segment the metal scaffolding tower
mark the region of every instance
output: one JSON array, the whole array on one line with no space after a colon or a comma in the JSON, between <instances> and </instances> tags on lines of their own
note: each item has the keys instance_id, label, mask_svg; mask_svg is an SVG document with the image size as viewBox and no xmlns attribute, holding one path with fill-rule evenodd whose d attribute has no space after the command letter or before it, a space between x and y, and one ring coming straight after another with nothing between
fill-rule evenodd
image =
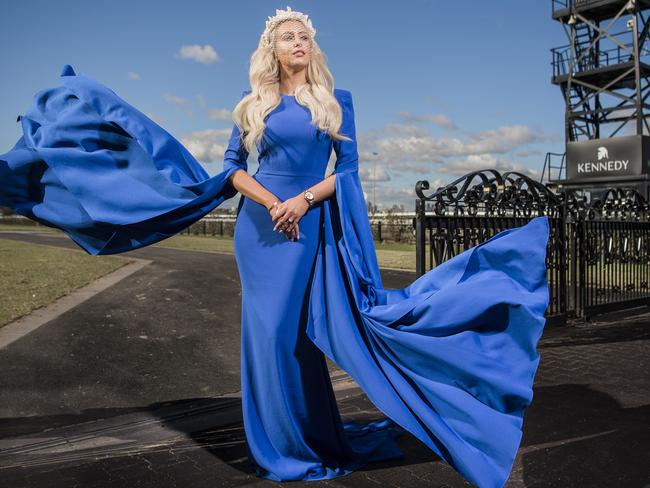
<instances>
[{"instance_id":1,"label":"metal scaffolding tower","mask_svg":"<svg viewBox=\"0 0 650 488\"><path fill-rule=\"evenodd\" d=\"M645 46L650 26L644 14L650 7L650 0L552 0L552 18L560 22L569 40L570 44L552 49L553 83L559 86L565 101L565 126L566 152L559 165L553 165L552 158L547 157L543 172L550 185L599 188L624 184L635 188L645 196L649 196L650 127L645 112L650 106L646 100L649 94L650 52Z\"/></svg>"}]
</instances>

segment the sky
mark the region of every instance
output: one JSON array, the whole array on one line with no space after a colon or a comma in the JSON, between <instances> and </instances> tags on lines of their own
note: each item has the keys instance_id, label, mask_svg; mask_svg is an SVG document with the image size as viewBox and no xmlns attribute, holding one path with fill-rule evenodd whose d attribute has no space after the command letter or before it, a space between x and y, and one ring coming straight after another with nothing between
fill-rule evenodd
<instances>
[{"instance_id":1,"label":"sky","mask_svg":"<svg viewBox=\"0 0 650 488\"><path fill-rule=\"evenodd\" d=\"M414 208L416 181L429 180L431 189L446 185L472 170L487 168L519 171L539 180L546 152L564 153L564 103L559 87L552 84L551 48L568 44L562 26L551 18L551 0L472 0L460 2L435 0L371 1L223 1L186 0L182 2L142 0L99 2L72 0L0 1L0 154L11 149L22 133L15 117L27 111L37 91L61 85L58 78L65 63L101 82L180 140L212 176L220 171L232 124L231 112L248 84L249 61L268 17L287 6L309 15L337 87L352 92L359 152L359 171L366 197L384 209L402 203L408 211ZM248 173L254 173L259 165L251 154ZM223 206L237 205L234 198Z\"/></svg>"}]
</instances>

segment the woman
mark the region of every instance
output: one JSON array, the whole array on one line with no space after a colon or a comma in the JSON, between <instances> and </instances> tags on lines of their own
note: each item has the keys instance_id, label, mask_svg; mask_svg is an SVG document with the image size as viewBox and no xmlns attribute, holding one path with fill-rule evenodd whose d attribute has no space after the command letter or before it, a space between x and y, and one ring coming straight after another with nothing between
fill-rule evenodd
<instances>
[{"instance_id":1,"label":"woman","mask_svg":"<svg viewBox=\"0 0 650 488\"><path fill-rule=\"evenodd\" d=\"M242 285L241 377L243 414L249 457L259 475L270 480L316 480L344 476L368 462L402 457L394 438L408 430L468 480L482 487L500 487L507 481L520 443L524 411L532 400L532 384L539 360L535 345L542 334L549 297L545 263L549 224L545 216L534 218L527 225L502 232L433 269L405 288L392 290L382 286L358 170L358 154L351 92L336 88L314 36L315 32L307 15L287 9L269 18L250 66L251 86L234 110L235 122L221 173L211 177L177 140L101 83L66 66L62 74L63 86L37 93L33 107L21 119L23 135L11 151L0 156L0 203L41 223L60 228L90 254L112 254L139 248L174 235L238 192L242 193L234 235L235 254ZM323 354L349 373L387 418L365 424L341 422ZM259 152L260 169L252 176L247 173L247 156L255 145ZM323 178L332 149L337 155L333 174Z\"/></svg>"},{"instance_id":2,"label":"woman","mask_svg":"<svg viewBox=\"0 0 650 488\"><path fill-rule=\"evenodd\" d=\"M375 422L360 429L354 423L346 426L349 432L356 427L356 435L364 434L353 449L344 433L323 354L307 337L305 325L308 321L308 291L318 249L322 202L333 195L336 175L324 176L332 147L337 155L337 170L357 162L351 95L346 90L332 89L332 77L314 40L315 32L307 16L288 8L269 19L251 63L251 83L258 93L255 97L248 91L233 112L236 122L225 158L224 170L234 169L231 179L233 185L242 195L234 235L234 249L242 286L242 331L241 354L242 405L249 456L261 476L272 480L325 479L348 473L366 461L392 458L402 456L392 437L399 432L390 422ZM255 143L260 143L258 172L252 177L246 172L246 159ZM246 128L246 136L242 138L238 125Z\"/></svg>"}]
</instances>

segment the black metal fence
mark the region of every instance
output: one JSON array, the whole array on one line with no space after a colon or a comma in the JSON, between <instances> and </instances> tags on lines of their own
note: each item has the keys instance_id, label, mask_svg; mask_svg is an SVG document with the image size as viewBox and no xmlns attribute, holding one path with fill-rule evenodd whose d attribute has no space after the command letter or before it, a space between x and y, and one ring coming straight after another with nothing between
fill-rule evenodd
<instances>
[{"instance_id":1,"label":"black metal fence","mask_svg":"<svg viewBox=\"0 0 650 488\"><path fill-rule=\"evenodd\" d=\"M502 174L495 170L487 169L468 174L427 196L428 182L420 180L416 185L416 216L413 221L416 232L416 270L419 276L444 261L486 240L504 229L525 225L533 217L545 215L549 218L550 230L546 261L550 292L550 305L546 312L549 322L565 323L568 318L588 319L594 315L605 312L650 305L650 208L647 201L635 190L627 188L612 188L587 195L577 190L554 191L524 175L513 171ZM433 204L433 213L425 212L427 204Z\"/></svg>"},{"instance_id":2,"label":"black metal fence","mask_svg":"<svg viewBox=\"0 0 650 488\"><path fill-rule=\"evenodd\" d=\"M381 221L379 218L371 220L370 225L374 240L380 243L388 242L415 245L414 229L412 223L412 211L409 215L402 218L393 218L394 223ZM221 217L205 217L192 224L179 233L180 235L197 236L211 236L232 238L234 234L235 216L223 216Z\"/></svg>"},{"instance_id":3,"label":"black metal fence","mask_svg":"<svg viewBox=\"0 0 650 488\"><path fill-rule=\"evenodd\" d=\"M182 235L209 236L227 237L231 238L233 237L235 222L235 217L230 218L203 218L189 226L178 234Z\"/></svg>"}]
</instances>

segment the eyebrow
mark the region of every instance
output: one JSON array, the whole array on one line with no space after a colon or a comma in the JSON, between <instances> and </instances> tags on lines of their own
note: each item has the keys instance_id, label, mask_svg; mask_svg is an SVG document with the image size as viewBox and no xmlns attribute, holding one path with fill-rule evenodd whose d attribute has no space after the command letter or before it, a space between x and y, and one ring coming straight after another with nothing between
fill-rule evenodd
<instances>
[{"instance_id":1,"label":"eyebrow","mask_svg":"<svg viewBox=\"0 0 650 488\"><path fill-rule=\"evenodd\" d=\"M280 34L282 35L290 33L296 33L293 31L285 31ZM302 30L297 32L299 34L303 34L301 33L307 34L307 31Z\"/></svg>"}]
</instances>

